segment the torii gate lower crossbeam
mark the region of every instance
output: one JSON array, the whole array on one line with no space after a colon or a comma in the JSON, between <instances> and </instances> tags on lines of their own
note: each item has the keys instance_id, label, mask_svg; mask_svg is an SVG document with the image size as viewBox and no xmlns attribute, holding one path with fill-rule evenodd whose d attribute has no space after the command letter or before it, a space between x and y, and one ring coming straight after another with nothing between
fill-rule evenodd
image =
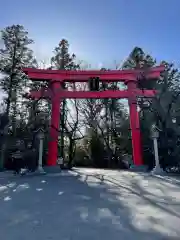
<instances>
[{"instance_id":1,"label":"torii gate lower crossbeam","mask_svg":"<svg viewBox=\"0 0 180 240\"><path fill-rule=\"evenodd\" d=\"M46 98L50 98L52 102L52 108L51 123L50 136L48 156L48 165L54 165L57 158L58 131L60 118L60 108L59 108L62 98L95 98L99 99L106 98L128 98L129 100L130 120L130 124L132 136L132 143L133 153L134 165L142 165L141 136L140 131L139 120L139 116L137 110L137 103L136 96L150 97L154 97L156 93L154 90L144 90L132 89L122 91L118 90L114 91L110 90L98 92L76 91L72 92L64 90L59 91L59 84L57 83L53 85L54 89L48 90L50 89L41 89L41 91L31 91L31 97L34 98L39 99L43 97Z\"/></svg>"},{"instance_id":2,"label":"torii gate lower crossbeam","mask_svg":"<svg viewBox=\"0 0 180 240\"><path fill-rule=\"evenodd\" d=\"M54 166L57 164L58 150L58 133L60 118L60 104L62 99L67 98L128 98L130 115L130 122L132 142L133 156L134 165L138 166L143 165L142 147L141 138L139 119L139 114L137 110L137 97L153 97L156 92L152 90L142 90L137 89L137 82L139 79L139 71L136 70L120 71L111 71L104 72L100 71L96 71L97 75L99 72L100 80L104 81L108 81L108 75L111 79L111 81L117 81L119 76L119 79L124 81L128 88L127 90L121 91L116 90L114 91L110 90L94 92L80 91L68 91L61 89L61 83L70 79L71 82L79 82L79 77L82 75L81 81L88 81L89 77L93 77L90 71L61 71L29 69L23 70L30 76L31 80L42 80L42 75L46 81L51 81L51 89L42 89L36 92L32 91L30 94L30 96L37 99L41 97L50 98L52 103L51 122L50 133L50 137L48 149L48 162L47 162L49 166ZM164 70L164 66L162 66L150 69L147 74L143 73L143 77L150 79L158 78L160 77L160 73ZM128 80L123 79L123 76L128 76Z\"/></svg>"}]
</instances>

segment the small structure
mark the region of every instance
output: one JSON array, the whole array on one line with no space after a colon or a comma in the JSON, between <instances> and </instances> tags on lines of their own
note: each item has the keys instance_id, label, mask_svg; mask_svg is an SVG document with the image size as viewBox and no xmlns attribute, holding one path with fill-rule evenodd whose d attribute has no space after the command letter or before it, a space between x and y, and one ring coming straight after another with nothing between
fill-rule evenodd
<instances>
[{"instance_id":1,"label":"small structure","mask_svg":"<svg viewBox=\"0 0 180 240\"><path fill-rule=\"evenodd\" d=\"M39 152L38 163L37 172L42 174L46 173L45 172L42 166L43 152L43 145L45 134L44 135L44 130L41 128L40 128L36 130L37 136L37 137L39 140Z\"/></svg>"},{"instance_id":2,"label":"small structure","mask_svg":"<svg viewBox=\"0 0 180 240\"><path fill-rule=\"evenodd\" d=\"M155 165L154 169L152 170L152 174L160 174L164 172L160 165L159 159L158 148L158 144L157 140L159 137L159 131L160 131L154 123L151 128L151 137L153 141L154 149Z\"/></svg>"}]
</instances>

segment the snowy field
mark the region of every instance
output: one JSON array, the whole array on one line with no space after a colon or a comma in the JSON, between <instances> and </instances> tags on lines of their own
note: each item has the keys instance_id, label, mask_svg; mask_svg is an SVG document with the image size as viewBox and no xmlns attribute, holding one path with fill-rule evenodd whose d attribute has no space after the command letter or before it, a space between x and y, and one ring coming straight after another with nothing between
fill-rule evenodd
<instances>
[{"instance_id":1,"label":"snowy field","mask_svg":"<svg viewBox=\"0 0 180 240\"><path fill-rule=\"evenodd\" d=\"M180 239L180 181L169 177L153 177L146 174L133 173L122 171L84 169L80 168L68 173L54 174L49 174L45 176L30 176L16 177L9 173L0 173L0 239L7 240L84 240L100 240L98 239L109 240L124 239L151 240Z\"/></svg>"}]
</instances>

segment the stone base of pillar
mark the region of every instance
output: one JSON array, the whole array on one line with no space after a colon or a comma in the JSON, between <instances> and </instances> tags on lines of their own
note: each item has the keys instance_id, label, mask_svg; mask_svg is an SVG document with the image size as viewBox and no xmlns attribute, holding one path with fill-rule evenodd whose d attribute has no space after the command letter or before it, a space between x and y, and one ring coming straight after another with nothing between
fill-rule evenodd
<instances>
[{"instance_id":1,"label":"stone base of pillar","mask_svg":"<svg viewBox=\"0 0 180 240\"><path fill-rule=\"evenodd\" d=\"M152 175L161 175L165 174L164 170L159 166L155 166L151 172Z\"/></svg>"},{"instance_id":2,"label":"stone base of pillar","mask_svg":"<svg viewBox=\"0 0 180 240\"><path fill-rule=\"evenodd\" d=\"M46 173L60 173L62 171L59 165L55 165L57 166L45 166L44 169Z\"/></svg>"},{"instance_id":3,"label":"stone base of pillar","mask_svg":"<svg viewBox=\"0 0 180 240\"><path fill-rule=\"evenodd\" d=\"M46 174L46 171L42 168L44 167L38 167L35 172L37 174Z\"/></svg>"},{"instance_id":4,"label":"stone base of pillar","mask_svg":"<svg viewBox=\"0 0 180 240\"><path fill-rule=\"evenodd\" d=\"M139 172L147 172L148 171L148 167L145 165L141 165L139 166L135 165L131 165L130 167L130 171Z\"/></svg>"}]
</instances>

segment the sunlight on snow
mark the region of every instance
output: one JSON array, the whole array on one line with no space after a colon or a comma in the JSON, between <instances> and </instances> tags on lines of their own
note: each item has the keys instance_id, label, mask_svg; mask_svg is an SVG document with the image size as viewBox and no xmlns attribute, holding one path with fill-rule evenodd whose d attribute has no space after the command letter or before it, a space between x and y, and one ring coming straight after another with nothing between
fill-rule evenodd
<instances>
[{"instance_id":1,"label":"sunlight on snow","mask_svg":"<svg viewBox=\"0 0 180 240\"><path fill-rule=\"evenodd\" d=\"M12 200L12 198L8 196L6 196L5 198L4 196L4 201L8 201Z\"/></svg>"}]
</instances>

